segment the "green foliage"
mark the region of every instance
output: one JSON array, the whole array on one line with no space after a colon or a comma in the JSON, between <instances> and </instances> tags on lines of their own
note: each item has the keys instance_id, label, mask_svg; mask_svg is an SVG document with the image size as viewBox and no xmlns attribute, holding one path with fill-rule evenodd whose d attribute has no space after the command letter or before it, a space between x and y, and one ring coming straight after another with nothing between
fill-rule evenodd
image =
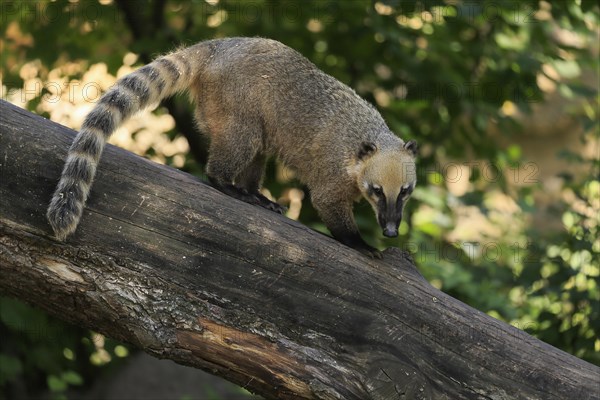
<instances>
[{"instance_id":1,"label":"green foliage","mask_svg":"<svg viewBox=\"0 0 600 400\"><path fill-rule=\"evenodd\" d=\"M581 182L571 182L569 186L576 202L575 207L562 207L562 221L566 230L550 237L545 237L534 231L532 237L538 236L536 246L531 246L522 274L521 282L526 290L527 300L519 318L519 323L528 325L530 332L545 341L596 364L600 364L600 354L595 346L600 335L600 292L598 285L600 274L599 262L600 246L598 223L600 219L591 204L600 202L600 183L596 180ZM598 177L598 168L594 170Z\"/></svg>"},{"instance_id":2,"label":"green foliage","mask_svg":"<svg viewBox=\"0 0 600 400\"><path fill-rule=\"evenodd\" d=\"M9 356L4 354L0 354L0 385L4 386L4 384L13 380L23 372L23 365L21 361L17 358L13 356Z\"/></svg>"},{"instance_id":3,"label":"green foliage","mask_svg":"<svg viewBox=\"0 0 600 400\"><path fill-rule=\"evenodd\" d=\"M103 357L104 364L108 364L116 347L122 346L110 340L105 341L98 336L85 330L71 326L40 311L11 298L0 297L0 330L2 337L0 344L0 387L5 389L4 394L10 398L30 398L40 396L40 392L48 391L51 399L63 399L68 388L77 387L91 383L94 377L102 371L93 361L99 352L106 352Z\"/></svg>"},{"instance_id":4,"label":"green foliage","mask_svg":"<svg viewBox=\"0 0 600 400\"><path fill-rule=\"evenodd\" d=\"M540 210L536 199L544 189L537 180L538 166L530 162L517 140L525 135L522 125L529 113L544 102L550 91L570 103L561 112L577 121L583 140L598 134L598 90L583 81L585 71L598 71L597 51L598 7L594 1L493 1L467 2L379 0L327 1L252 1L232 0L210 1L146 1L147 7L134 7L135 2L119 1L105 6L91 0L10 2L3 6L2 29L8 32L2 46L3 82L9 89L23 86L21 68L25 62L40 59L42 80L52 67L70 61L84 60L88 66L103 61L114 75L129 51L139 54L141 63L180 44L188 44L208 38L230 36L260 36L274 38L300 51L320 68L349 85L379 108L392 129L403 138L420 142L419 183L405 214L412 216L402 223L399 240L383 239L368 204L356 205L357 220L366 239L377 246L399 246L411 251L421 271L435 285L455 297L583 359L600 365L598 263L600 248L598 237L598 159L590 161L583 154L564 151L562 157L572 165L561 174L564 195L549 210L546 219L563 222L553 229L539 229L531 222ZM63 355L63 349L70 348L78 361L84 358L75 349L87 332L66 327L44 315L2 299L2 327L23 334L13 339L17 353L3 346L0 355L0 386L38 371L52 390L80 384L90 376ZM296 182L278 178L278 166L270 163L265 184L277 197ZM318 230L324 229L309 201L304 200L300 220ZM456 193L449 189L457 171L448 166L468 167L469 174L460 178L466 189ZM500 195L513 200L511 212L500 211L495 201ZM478 220L471 225L489 228L472 233L462 214L466 210ZM189 157L183 169L201 175L202 165ZM187 99L179 99L171 110L188 110ZM192 113L184 114L174 131L183 130ZM38 335L24 327L40 326L48 335ZM42 100L37 96L26 105L34 111ZM18 25L21 35L14 34L14 24ZM161 149L151 148L148 153L159 153ZM583 171L575 178L573 170Z\"/></svg>"}]
</instances>

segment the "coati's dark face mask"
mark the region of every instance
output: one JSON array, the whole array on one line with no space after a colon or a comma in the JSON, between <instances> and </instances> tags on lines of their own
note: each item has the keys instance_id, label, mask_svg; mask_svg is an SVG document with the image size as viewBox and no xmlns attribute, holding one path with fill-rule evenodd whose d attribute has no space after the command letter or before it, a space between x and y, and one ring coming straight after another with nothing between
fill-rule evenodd
<instances>
[{"instance_id":1,"label":"coati's dark face mask","mask_svg":"<svg viewBox=\"0 0 600 400\"><path fill-rule=\"evenodd\" d=\"M414 188L413 184L406 184L400 188L399 192L392 191L386 195L385 190L379 185L373 184L368 187L367 192L369 196L369 201L372 205L377 216L378 222L382 229L383 235L387 237L396 237L398 234L398 228L402 220L404 207Z\"/></svg>"},{"instance_id":2,"label":"coati's dark face mask","mask_svg":"<svg viewBox=\"0 0 600 400\"><path fill-rule=\"evenodd\" d=\"M359 187L363 195L373 207L384 236L389 237L396 237L398 233L398 228L402 220L404 207L413 191L416 184L416 169L415 164L416 144L412 141L397 149L378 150L374 144L364 143L359 155Z\"/></svg>"}]
</instances>

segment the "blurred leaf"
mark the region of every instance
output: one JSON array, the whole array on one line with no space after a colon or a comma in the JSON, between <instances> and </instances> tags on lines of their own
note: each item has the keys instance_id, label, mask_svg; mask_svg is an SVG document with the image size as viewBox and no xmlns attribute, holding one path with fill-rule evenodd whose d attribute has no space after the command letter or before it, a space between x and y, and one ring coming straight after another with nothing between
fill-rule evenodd
<instances>
[{"instance_id":1,"label":"blurred leaf","mask_svg":"<svg viewBox=\"0 0 600 400\"><path fill-rule=\"evenodd\" d=\"M570 79L577 77L581 74L581 70L577 62L573 60L557 60L552 61L552 64L556 70L563 78Z\"/></svg>"},{"instance_id":2,"label":"blurred leaf","mask_svg":"<svg viewBox=\"0 0 600 400\"><path fill-rule=\"evenodd\" d=\"M17 376L22 373L23 369L23 365L21 361L17 358L3 354L0 354L0 387L4 385L8 381L12 380Z\"/></svg>"},{"instance_id":3,"label":"blurred leaf","mask_svg":"<svg viewBox=\"0 0 600 400\"><path fill-rule=\"evenodd\" d=\"M83 380L82 378L77 372L73 371L66 371L61 374L61 379L65 382L70 385L81 385L83 384Z\"/></svg>"},{"instance_id":4,"label":"blurred leaf","mask_svg":"<svg viewBox=\"0 0 600 400\"><path fill-rule=\"evenodd\" d=\"M68 388L68 384L65 381L58 377L54 375L49 375L47 379L47 384L49 389L53 392L59 392L64 391Z\"/></svg>"}]
</instances>

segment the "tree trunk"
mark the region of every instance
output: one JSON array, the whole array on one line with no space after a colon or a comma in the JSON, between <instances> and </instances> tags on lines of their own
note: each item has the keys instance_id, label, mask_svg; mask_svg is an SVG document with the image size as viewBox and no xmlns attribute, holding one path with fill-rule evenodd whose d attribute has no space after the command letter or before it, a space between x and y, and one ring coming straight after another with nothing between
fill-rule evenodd
<instances>
[{"instance_id":1,"label":"tree trunk","mask_svg":"<svg viewBox=\"0 0 600 400\"><path fill-rule=\"evenodd\" d=\"M113 146L106 147L83 219L76 233L64 243L54 240L44 214L75 132L4 102L0 102L0 289L68 321L130 343L155 356L200 368L221 376L269 399L598 399L599 368L552 347L433 288L416 270L409 256L396 249L386 250L383 261L371 260L333 240L285 217L228 197L187 174L154 163Z\"/></svg>"}]
</instances>

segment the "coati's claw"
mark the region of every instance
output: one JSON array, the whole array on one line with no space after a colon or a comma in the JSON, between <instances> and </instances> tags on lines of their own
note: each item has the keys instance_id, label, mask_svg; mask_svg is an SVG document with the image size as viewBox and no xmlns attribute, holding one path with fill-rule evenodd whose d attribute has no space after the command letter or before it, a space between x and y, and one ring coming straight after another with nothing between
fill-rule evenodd
<instances>
[{"instance_id":1,"label":"coati's claw","mask_svg":"<svg viewBox=\"0 0 600 400\"><path fill-rule=\"evenodd\" d=\"M255 204L274 212L284 215L287 210L287 208L277 203L272 201L265 196L260 193L261 192L257 192L253 194L253 199L255 200Z\"/></svg>"},{"instance_id":2,"label":"coati's claw","mask_svg":"<svg viewBox=\"0 0 600 400\"><path fill-rule=\"evenodd\" d=\"M249 191L245 188L244 188L229 184L221 184L216 180L209 178L209 179L215 188L228 195L250 204L259 206L280 214L284 214L287 210L287 208L278 204L270 200L259 192L257 191Z\"/></svg>"},{"instance_id":3,"label":"coati's claw","mask_svg":"<svg viewBox=\"0 0 600 400\"><path fill-rule=\"evenodd\" d=\"M372 259L382 259L383 257L382 252L376 249L369 246L361 248L357 248L357 250L364 254Z\"/></svg>"},{"instance_id":4,"label":"coati's claw","mask_svg":"<svg viewBox=\"0 0 600 400\"><path fill-rule=\"evenodd\" d=\"M263 207L271 211L275 212L279 214L284 215L287 210L287 208L275 202L269 201L271 200L266 199L266 201L263 201L259 204Z\"/></svg>"},{"instance_id":5,"label":"coati's claw","mask_svg":"<svg viewBox=\"0 0 600 400\"><path fill-rule=\"evenodd\" d=\"M339 241L347 246L352 248L373 259L382 259L383 257L381 252L377 249L367 244L358 233L346 234L348 233L337 234L337 236L334 231L334 237Z\"/></svg>"},{"instance_id":6,"label":"coati's claw","mask_svg":"<svg viewBox=\"0 0 600 400\"><path fill-rule=\"evenodd\" d=\"M268 209L275 212L280 214L284 214L286 212L286 208L276 203L272 202L265 207Z\"/></svg>"}]
</instances>

